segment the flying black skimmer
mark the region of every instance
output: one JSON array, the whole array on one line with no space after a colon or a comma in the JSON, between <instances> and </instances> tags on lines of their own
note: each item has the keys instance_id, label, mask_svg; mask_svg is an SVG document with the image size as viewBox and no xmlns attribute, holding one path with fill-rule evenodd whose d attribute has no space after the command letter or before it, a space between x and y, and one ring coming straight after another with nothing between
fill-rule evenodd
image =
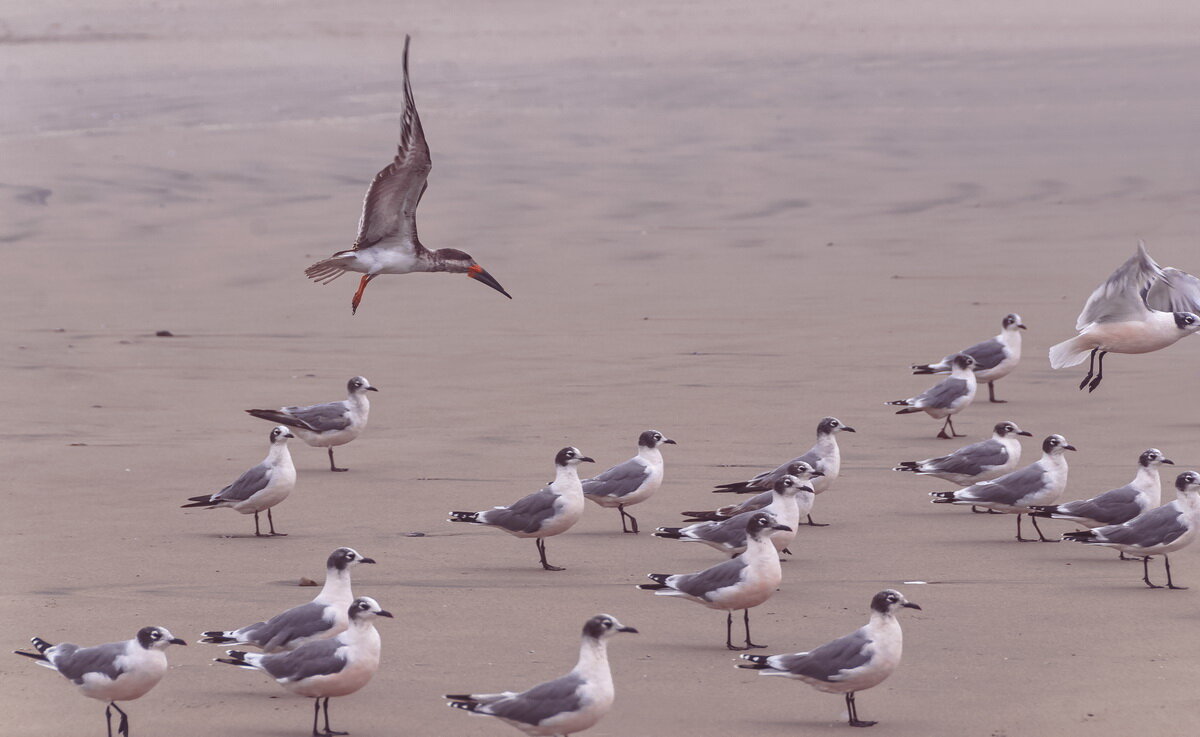
<instances>
[{"instance_id":1,"label":"flying black skimmer","mask_svg":"<svg viewBox=\"0 0 1200 737\"><path fill-rule=\"evenodd\" d=\"M408 56L410 37L406 36L403 54L404 100L398 153L392 162L375 176L366 194L357 237L351 249L341 251L308 267L304 273L311 279L326 285L348 271L364 274L352 301L352 313L357 310L367 285L379 274L405 274L415 272L437 272L464 273L512 299L501 285L468 254L459 250L446 248L431 251L419 242L416 225L416 210L427 186L427 178L432 167L429 149L416 108L409 77Z\"/></svg>"},{"instance_id":2,"label":"flying black skimmer","mask_svg":"<svg viewBox=\"0 0 1200 737\"><path fill-rule=\"evenodd\" d=\"M1021 358L1021 331L1027 329L1020 316L1014 312L1003 317L1001 332L993 338L975 344L958 352L970 355L975 361L974 371L978 382L987 382L989 391L989 402L1004 404L1006 400L996 400L994 393L994 382L1008 375L1015 369ZM952 361L955 354L949 354L936 363L911 366L914 374L949 373L952 368Z\"/></svg>"}]
</instances>

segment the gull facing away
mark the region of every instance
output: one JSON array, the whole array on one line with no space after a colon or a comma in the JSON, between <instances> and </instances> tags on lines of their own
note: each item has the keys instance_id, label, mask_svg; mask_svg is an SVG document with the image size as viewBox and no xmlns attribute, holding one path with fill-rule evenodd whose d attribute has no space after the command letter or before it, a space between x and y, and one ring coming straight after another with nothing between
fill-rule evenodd
<instances>
[{"instance_id":1,"label":"gull facing away","mask_svg":"<svg viewBox=\"0 0 1200 737\"><path fill-rule=\"evenodd\" d=\"M1152 448L1143 452L1139 457L1137 470L1134 478L1129 484L1103 493L1089 499L1069 502L1061 505L1030 506L1030 518L1038 517L1067 520L1091 528L1123 524L1159 505L1161 496L1160 464L1174 465L1173 461L1164 457L1160 450ZM1120 558L1128 560L1122 551Z\"/></svg>"},{"instance_id":2,"label":"gull facing away","mask_svg":"<svg viewBox=\"0 0 1200 737\"><path fill-rule=\"evenodd\" d=\"M1090 355L1089 370L1078 388L1094 391L1103 380L1103 357L1110 352L1129 354L1147 353L1165 348L1200 329L1200 278L1174 268L1162 268L1150 257L1143 242L1139 241L1137 252L1091 294L1077 320L1078 335L1050 348L1049 357L1051 367L1056 369L1077 365Z\"/></svg>"},{"instance_id":3,"label":"gull facing away","mask_svg":"<svg viewBox=\"0 0 1200 737\"><path fill-rule=\"evenodd\" d=\"M259 524L259 513L266 510L270 529L269 536L285 536L287 533L279 533L274 529L271 508L286 499L295 486L296 472L286 441L295 437L285 426L276 426L270 433L270 448L267 456L262 462L241 474L234 482L213 494L193 497L182 508L204 507L210 509L228 507L242 514L254 514L255 526L255 536L262 536Z\"/></svg>"},{"instance_id":4,"label":"gull facing away","mask_svg":"<svg viewBox=\"0 0 1200 737\"><path fill-rule=\"evenodd\" d=\"M352 694L367 684L378 669L380 661L381 639L374 625L375 617L394 618L391 613L381 608L377 601L369 597L358 597L345 612L350 626L334 638L309 642L289 652L268 654L229 650L226 658L217 658L213 661L265 672L284 688L293 693L314 699L313 736L318 737L349 734L330 729L328 710L330 698ZM318 731L318 714L324 699L324 731Z\"/></svg>"},{"instance_id":5,"label":"gull facing away","mask_svg":"<svg viewBox=\"0 0 1200 737\"><path fill-rule=\"evenodd\" d=\"M800 517L811 510L814 494L812 486L793 476L785 476L777 482L772 493L774 500L760 510L771 515L786 528L772 532L769 536L770 541L779 553L791 553L788 547L795 538ZM660 538L699 542L729 555L736 555L745 551L748 537L747 524L754 511L748 511L725 520L701 522L684 527L659 527L653 535Z\"/></svg>"},{"instance_id":6,"label":"gull facing away","mask_svg":"<svg viewBox=\"0 0 1200 737\"><path fill-rule=\"evenodd\" d=\"M557 737L576 734L593 726L611 709L615 694L607 652L607 640L617 633L638 633L637 629L622 625L616 618L606 614L598 614L588 620L583 628L579 659L574 669L562 677L540 684L520 693L510 691L491 694L447 694L448 706L480 715L493 716L534 737Z\"/></svg>"},{"instance_id":7,"label":"gull facing away","mask_svg":"<svg viewBox=\"0 0 1200 737\"><path fill-rule=\"evenodd\" d=\"M964 486L996 478L1015 469L1020 460L1021 448L1018 436L1031 437L1032 433L1022 430L1014 422L1004 421L996 424L990 439L964 446L947 455L916 461L902 461L893 470L931 476Z\"/></svg>"},{"instance_id":8,"label":"gull facing away","mask_svg":"<svg viewBox=\"0 0 1200 737\"><path fill-rule=\"evenodd\" d=\"M1163 555L1169 589L1187 589L1173 584L1168 554L1187 546L1194 541L1200 528L1200 475L1192 470L1179 475L1176 480L1177 498L1170 503L1151 510L1123 524L1100 527L1095 529L1065 533L1061 539L1114 548L1126 554L1142 558L1144 569L1143 581L1149 588L1164 588L1151 583L1148 573L1149 559L1156 555Z\"/></svg>"},{"instance_id":9,"label":"gull facing away","mask_svg":"<svg viewBox=\"0 0 1200 737\"><path fill-rule=\"evenodd\" d=\"M370 391L379 392L365 377L357 376L350 379L347 384L348 398L342 401L306 406L283 407L277 410L257 409L244 410L252 416L281 424L293 429L298 437L310 447L327 447L331 471L343 472L349 469L337 467L334 462L333 447L346 444L357 438L366 426L369 415L370 404L364 392Z\"/></svg>"},{"instance_id":10,"label":"gull facing away","mask_svg":"<svg viewBox=\"0 0 1200 737\"><path fill-rule=\"evenodd\" d=\"M714 489L714 493L747 493L770 492L779 478L785 475L795 475L789 469L789 465L798 461L803 461L820 473L814 476L813 488L816 494L820 494L827 490L838 477L840 472L840 450L836 437L839 432L857 432L854 428L846 425L835 417L824 417L819 423L817 429L817 441L807 452L782 464L771 470L759 474L750 480L719 485ZM810 515L806 523L812 526L827 526L814 523Z\"/></svg>"},{"instance_id":11,"label":"gull facing away","mask_svg":"<svg viewBox=\"0 0 1200 737\"><path fill-rule=\"evenodd\" d=\"M753 669L766 676L781 676L802 681L822 692L845 694L849 724L855 727L870 727L878 722L859 720L854 696L857 692L874 687L889 677L899 665L902 653L902 631L895 613L901 608L921 609L920 605L907 601L900 592L888 589L877 593L871 601L871 615L867 624L854 632L807 652L767 656L742 654L741 658L748 660L751 664L737 664L739 668Z\"/></svg>"},{"instance_id":12,"label":"gull facing away","mask_svg":"<svg viewBox=\"0 0 1200 737\"><path fill-rule=\"evenodd\" d=\"M427 179L432 167L429 149L416 108L409 77L408 56L410 37L406 35L403 54L404 100L398 150L393 162L376 175L366 194L355 242L350 249L337 252L307 268L305 274L316 282L327 284L348 271L364 274L352 301L352 314L356 312L367 285L380 274L405 274L415 272L438 272L463 273L511 298L501 285L468 254L459 250L446 248L430 251L418 240L415 213L428 184Z\"/></svg>"},{"instance_id":13,"label":"gull facing away","mask_svg":"<svg viewBox=\"0 0 1200 737\"><path fill-rule=\"evenodd\" d=\"M1006 400L995 399L994 383L1012 372L1020 361L1021 353L1021 331L1026 329L1019 314L1010 313L1002 319L1002 331L995 337L973 345L957 353L969 354L975 361L974 371L978 382L987 382L989 391L989 402L1004 404ZM950 354L937 363L912 365L913 374L949 373L952 368L952 361L955 354Z\"/></svg>"},{"instance_id":14,"label":"gull facing away","mask_svg":"<svg viewBox=\"0 0 1200 737\"><path fill-rule=\"evenodd\" d=\"M966 504L1017 515L1017 541L1032 541L1021 536L1021 516L1030 511L1030 507L1051 504L1057 501L1065 489L1068 475L1068 465L1063 452L1076 450L1063 436L1055 434L1046 437L1042 444L1043 456L1036 462L991 481L985 481L957 491L931 492L933 504ZM1031 518L1041 542L1058 542L1046 538L1042 533L1035 518Z\"/></svg>"},{"instance_id":15,"label":"gull facing away","mask_svg":"<svg viewBox=\"0 0 1200 737\"><path fill-rule=\"evenodd\" d=\"M885 402L886 405L906 407L895 414L905 414L923 411L935 419L945 419L943 426L936 437L944 439L964 436L956 433L952 423L952 416L958 413L972 402L977 388L977 380L973 369L976 360L965 353L958 353L951 360L951 376L935 385L921 394L907 399ZM949 427L950 434L946 434Z\"/></svg>"},{"instance_id":16,"label":"gull facing away","mask_svg":"<svg viewBox=\"0 0 1200 737\"><path fill-rule=\"evenodd\" d=\"M637 520L625 511L625 507L646 501L662 484L664 472L663 458L658 446L662 444L677 444L674 440L664 437L659 431L647 430L639 435L637 455L625 462L611 468L594 477L582 481L583 494L586 498L604 507L617 507L621 517L623 532L637 534L639 530ZM632 529L626 527L626 517L630 522Z\"/></svg>"},{"instance_id":17,"label":"gull facing away","mask_svg":"<svg viewBox=\"0 0 1200 737\"><path fill-rule=\"evenodd\" d=\"M129 716L115 703L140 698L158 684L167 670L166 648L172 644L186 645L185 641L175 637L164 627L147 626L139 630L133 639L85 648L69 643L53 645L37 637L30 639L37 653L13 651L19 655L34 659L38 664L57 671L77 686L83 695L108 703L105 710L108 737L112 737L111 713L114 709L119 715L118 734L129 737Z\"/></svg>"},{"instance_id":18,"label":"gull facing away","mask_svg":"<svg viewBox=\"0 0 1200 737\"><path fill-rule=\"evenodd\" d=\"M778 554L768 538L773 530L786 530L788 526L777 523L771 515L759 511L751 515L747 523L747 550L740 555L698 573L680 574L651 573L646 576L656 583L638 585L639 589L654 591L656 595L682 597L713 609L727 611L727 649L742 650L766 646L752 643L749 628L749 609L767 601L782 581L782 572ZM745 644L742 648L732 644L732 612L738 609L744 610Z\"/></svg>"},{"instance_id":19,"label":"gull facing away","mask_svg":"<svg viewBox=\"0 0 1200 737\"><path fill-rule=\"evenodd\" d=\"M451 511L449 521L470 523L496 527L518 538L535 538L543 570L560 571L565 569L548 563L544 538L564 533L580 520L585 505L582 486L578 473L578 465L583 462L595 463L592 458L584 456L577 448L567 447L560 450L555 456L556 472L555 480L539 491L526 496L509 506L496 506L491 509L477 512Z\"/></svg>"},{"instance_id":20,"label":"gull facing away","mask_svg":"<svg viewBox=\"0 0 1200 737\"><path fill-rule=\"evenodd\" d=\"M226 644L253 645L268 653L291 650L307 643L332 637L344 631L348 625L347 609L354 598L351 591L351 568L359 563L374 564L375 560L365 557L349 547L341 547L334 550L328 558L326 578L322 590L311 602L291 608L264 622L259 622L231 631L206 631L199 642L210 644Z\"/></svg>"},{"instance_id":21,"label":"gull facing away","mask_svg":"<svg viewBox=\"0 0 1200 737\"><path fill-rule=\"evenodd\" d=\"M723 521L747 512L757 511L770 505L775 499L775 490L772 488L740 503L723 506L715 510L699 511L685 511L680 514L694 520ZM776 478L775 485L783 478L790 476L800 481L822 478L822 473L813 469L809 464L803 461L794 461L786 465L787 473ZM801 515L807 516L811 519L810 513L814 500L804 495L796 496L798 506L802 506ZM815 494L816 480L807 485L812 487ZM809 522L815 526L828 526L816 524Z\"/></svg>"}]
</instances>

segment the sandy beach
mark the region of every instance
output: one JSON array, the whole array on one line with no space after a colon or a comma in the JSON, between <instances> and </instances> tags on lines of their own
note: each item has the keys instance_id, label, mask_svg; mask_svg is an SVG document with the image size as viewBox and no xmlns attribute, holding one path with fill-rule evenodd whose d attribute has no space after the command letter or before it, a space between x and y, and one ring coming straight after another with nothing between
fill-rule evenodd
<instances>
[{"instance_id":1,"label":"sandy beach","mask_svg":"<svg viewBox=\"0 0 1200 737\"><path fill-rule=\"evenodd\" d=\"M872 594L895 586L924 608L904 615L905 660L891 680L858 696L859 713L890 737L1177 735L1195 720L1200 661L1200 550L1172 556L1178 591L1146 590L1139 565L1082 545L1017 544L1012 519L929 505L927 493L953 486L888 470L959 446L935 438L940 422L883 406L931 385L907 369L997 333L1004 313L1019 312L1028 328L1018 371L954 420L971 441L1008 419L1028 430L1027 463L1046 434L1063 433L1075 446L1065 501L1127 484L1141 450L1157 446L1178 465L1164 470L1164 502L1177 472L1200 467L1196 338L1147 356L1109 356L1104 384L1091 396L1076 389L1084 367L1052 372L1045 350L1068 336L1086 296L1144 240L1158 262L1200 273L1199 5L1178 1L1063 9L1041 2L624 3L149 2L53 0L9 8L0 24L0 287L6 487L0 520L7 582L0 597L8 651L33 637L97 645L161 624L191 644L170 651L171 671L152 693L126 705L136 735L306 735L312 706L258 675L211 663L222 649L194 643L200 631L244 625L309 599L331 549L346 544L379 561L355 570L355 588L397 615L381 622L383 666L366 689L332 702L333 727L357 735L517 735L509 726L446 709L441 693L521 689L569 670L585 618L606 611L642 633L611 642L617 704L588 737L847 734L842 697L732 668L722 613L634 589L647 573L697 571L721 560L712 549L651 538L645 530L679 521L678 511L727 502L708 489L770 468L810 447L818 419L832 414L859 430L842 438L843 475L813 510L830 527L801 529L778 594L752 612L754 637L775 652L803 651L861 626ZM400 53L410 32L412 81L435 167L419 215L423 243L468 251L515 296L511 301L460 276L416 275L376 279L352 318L353 276L322 287L303 278L306 265L352 243L365 185L394 152L402 97ZM445 521L447 511L509 503L552 479L555 451L575 444L603 469L629 457L647 427L669 434L664 488L635 509L644 533L622 536L616 512L589 505L578 527L546 544L561 573L540 570L533 541ZM253 538L253 520L230 511L179 510L188 497L216 491L264 456L271 426L241 410L336 400L356 373L377 385L367 432L336 454L349 473L329 474L324 451L292 441L298 488L273 514L282 538ZM0 658L6 735L101 734L102 707L22 658Z\"/></svg>"}]
</instances>

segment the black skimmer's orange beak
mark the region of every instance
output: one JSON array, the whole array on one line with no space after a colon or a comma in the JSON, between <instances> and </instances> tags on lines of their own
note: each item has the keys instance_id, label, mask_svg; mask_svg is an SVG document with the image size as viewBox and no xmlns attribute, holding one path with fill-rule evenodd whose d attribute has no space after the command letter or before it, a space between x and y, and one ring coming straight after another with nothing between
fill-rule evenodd
<instances>
[{"instance_id":1,"label":"black skimmer's orange beak","mask_svg":"<svg viewBox=\"0 0 1200 737\"><path fill-rule=\"evenodd\" d=\"M473 264L467 271L468 276L479 281L503 294L510 299L512 299L511 295L505 290L495 278L478 264Z\"/></svg>"}]
</instances>

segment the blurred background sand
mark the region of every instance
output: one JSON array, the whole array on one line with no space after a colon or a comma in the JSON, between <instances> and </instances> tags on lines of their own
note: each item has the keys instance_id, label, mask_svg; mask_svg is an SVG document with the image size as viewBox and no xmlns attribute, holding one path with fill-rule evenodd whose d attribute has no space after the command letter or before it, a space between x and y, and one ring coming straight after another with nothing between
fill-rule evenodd
<instances>
[{"instance_id":1,"label":"blurred background sand","mask_svg":"<svg viewBox=\"0 0 1200 737\"><path fill-rule=\"evenodd\" d=\"M842 698L733 670L718 612L634 590L647 571L696 571L720 559L706 548L619 534L616 513L590 505L579 527L547 544L562 573L541 572L532 542L443 522L446 511L508 503L549 480L555 450L573 443L606 467L631 456L638 431L652 426L675 438L660 494L634 511L645 529L677 522L676 511L726 501L706 491L805 451L819 417L832 413L860 431L843 439L844 475L813 511L829 528L801 530L779 594L753 612L755 637L775 651L804 650L860 626L873 592L896 585L925 610L905 615L906 661L889 681L859 698L860 714L889 735L1175 734L1196 715L1198 551L1179 553L1173 571L1193 592L1145 591L1138 567L1102 550L1012 542L1013 520L928 506L926 492L951 487L887 471L896 462L951 451L927 416L897 417L882 402L913 395L930 383L906 370L996 333L1004 313L1018 311L1028 326L1023 365L996 388L1009 405L975 404L955 421L974 440L1003 418L1077 444L1066 499L1126 484L1141 450L1156 445L1185 469L1199 467L1195 339L1147 357L1111 356L1105 384L1091 397L1075 390L1083 370L1050 371L1044 351L1067 336L1086 295L1144 239L1159 262L1197 272L1200 7L1188 2L1096 3L1067 9L1043 2L712 3L11 2L0 24L0 292L7 485L1 518L7 575L0 602L10 650L34 635L95 645L158 623L192 642L200 630L240 626L312 597L295 580L320 577L328 551L349 544L380 563L356 570L355 587L398 615L382 623L383 669L364 691L334 702L333 726L357 734L516 734L510 727L447 710L439 693L523 688L569 669L583 620L605 610L643 633L613 642L617 706L589 735L845 734ZM515 297L512 302L459 276L380 278L352 319L350 278L322 288L305 282L303 267L351 243L365 185L395 150L404 33L412 33L412 82L435 162L419 220L425 244L469 250ZM242 414L243 408L335 400L354 373L378 385L368 431L336 456L352 472L328 474L324 452L293 442L299 487L274 515L286 538L248 539L248 516L177 509L187 497L216 490L264 456L269 425ZM154 692L128 707L136 735L305 734L310 709L260 675L209 664L219 648L197 645L171 650L172 672ZM15 656L0 660L6 735L99 734L100 706Z\"/></svg>"}]
</instances>

